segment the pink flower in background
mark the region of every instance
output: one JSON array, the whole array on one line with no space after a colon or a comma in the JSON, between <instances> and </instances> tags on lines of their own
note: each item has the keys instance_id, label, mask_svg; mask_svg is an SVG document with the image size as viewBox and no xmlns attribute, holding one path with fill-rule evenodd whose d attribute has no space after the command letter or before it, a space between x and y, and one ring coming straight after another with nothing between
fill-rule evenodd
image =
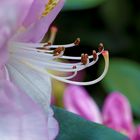
<instances>
[{"instance_id":1,"label":"pink flower in background","mask_svg":"<svg viewBox=\"0 0 140 140\"><path fill-rule=\"evenodd\" d=\"M140 125L138 126L137 127L133 137L133 140L140 140Z\"/></svg>"},{"instance_id":2,"label":"pink flower in background","mask_svg":"<svg viewBox=\"0 0 140 140\"><path fill-rule=\"evenodd\" d=\"M101 123L115 130L127 135L128 136L133 140L139 140L140 138L140 127L135 128L133 124L132 114L130 105L126 97L122 95L122 94L118 92L114 92L109 95L106 99L104 104L103 107L102 113L100 113L99 109L94 100L89 96L87 92L83 87L79 87L70 85L70 86L67 87L64 94L64 106L67 110L77 114L83 117L88 120L99 123Z\"/></svg>"},{"instance_id":3,"label":"pink flower in background","mask_svg":"<svg viewBox=\"0 0 140 140\"><path fill-rule=\"evenodd\" d=\"M77 114L89 120L94 121L100 123L102 123L102 119L100 113L100 112L95 102L90 97L86 91L83 87L73 86L68 86L65 91L64 94L64 107L69 111ZM94 114L96 115L93 115Z\"/></svg>"},{"instance_id":4,"label":"pink flower in background","mask_svg":"<svg viewBox=\"0 0 140 140\"><path fill-rule=\"evenodd\" d=\"M116 130L117 131L121 132L129 136L130 137L132 137L134 129L133 122L132 114L130 105L126 97L120 93L118 92L114 92L112 93L107 97L103 106L102 113L103 120L105 125L111 128Z\"/></svg>"}]
</instances>

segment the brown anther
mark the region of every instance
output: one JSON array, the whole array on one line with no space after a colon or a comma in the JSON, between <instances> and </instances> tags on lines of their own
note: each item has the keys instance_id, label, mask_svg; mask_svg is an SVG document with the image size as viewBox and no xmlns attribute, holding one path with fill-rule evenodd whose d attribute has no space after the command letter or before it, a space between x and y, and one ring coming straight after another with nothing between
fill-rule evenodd
<instances>
[{"instance_id":1,"label":"brown anther","mask_svg":"<svg viewBox=\"0 0 140 140\"><path fill-rule=\"evenodd\" d=\"M99 46L98 49L99 52L102 52L104 50L104 46L103 43L101 43L97 46Z\"/></svg>"},{"instance_id":2,"label":"brown anther","mask_svg":"<svg viewBox=\"0 0 140 140\"><path fill-rule=\"evenodd\" d=\"M47 46L51 46L52 44L52 42L48 42L47 45Z\"/></svg>"},{"instance_id":3,"label":"brown anther","mask_svg":"<svg viewBox=\"0 0 140 140\"><path fill-rule=\"evenodd\" d=\"M83 63L85 65L89 63L89 59L88 54L81 54L81 63Z\"/></svg>"},{"instance_id":4,"label":"brown anther","mask_svg":"<svg viewBox=\"0 0 140 140\"><path fill-rule=\"evenodd\" d=\"M54 53L54 56L58 56L59 54L57 51L55 55Z\"/></svg>"},{"instance_id":5,"label":"brown anther","mask_svg":"<svg viewBox=\"0 0 140 140\"><path fill-rule=\"evenodd\" d=\"M74 43L77 47L80 43L80 38L77 38Z\"/></svg>"},{"instance_id":6,"label":"brown anther","mask_svg":"<svg viewBox=\"0 0 140 140\"><path fill-rule=\"evenodd\" d=\"M75 64L72 68L75 69L77 68Z\"/></svg>"},{"instance_id":7,"label":"brown anther","mask_svg":"<svg viewBox=\"0 0 140 140\"><path fill-rule=\"evenodd\" d=\"M52 43L50 42L46 42L48 43L45 43L43 47L44 47L44 48L52 45Z\"/></svg>"},{"instance_id":8,"label":"brown anther","mask_svg":"<svg viewBox=\"0 0 140 140\"><path fill-rule=\"evenodd\" d=\"M49 47L47 47L52 45L52 43L50 42L46 42L48 43L43 43L45 44L41 47L36 48L36 49L41 50L49 50Z\"/></svg>"},{"instance_id":9,"label":"brown anther","mask_svg":"<svg viewBox=\"0 0 140 140\"><path fill-rule=\"evenodd\" d=\"M95 50L93 50L93 60L96 60L97 58L97 54Z\"/></svg>"},{"instance_id":10,"label":"brown anther","mask_svg":"<svg viewBox=\"0 0 140 140\"><path fill-rule=\"evenodd\" d=\"M55 49L53 53L54 53L54 56L58 56L59 55L63 52L64 52L65 48L63 47L59 47Z\"/></svg>"}]
</instances>

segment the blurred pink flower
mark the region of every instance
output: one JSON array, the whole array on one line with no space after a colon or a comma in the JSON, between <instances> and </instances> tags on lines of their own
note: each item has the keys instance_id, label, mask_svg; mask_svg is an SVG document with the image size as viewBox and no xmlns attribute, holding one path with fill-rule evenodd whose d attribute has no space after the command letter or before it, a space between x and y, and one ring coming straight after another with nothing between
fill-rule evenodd
<instances>
[{"instance_id":1,"label":"blurred pink flower","mask_svg":"<svg viewBox=\"0 0 140 140\"><path fill-rule=\"evenodd\" d=\"M130 137L132 137L134 129L133 122L132 114L131 109L129 102L125 96L118 92L114 92L112 93L107 97L103 106L102 115L104 122L105 125L111 128L116 130L117 131L121 132L129 136Z\"/></svg>"},{"instance_id":2,"label":"blurred pink flower","mask_svg":"<svg viewBox=\"0 0 140 140\"><path fill-rule=\"evenodd\" d=\"M140 140L140 125L138 126L137 127L133 137L134 139L132 140Z\"/></svg>"},{"instance_id":3,"label":"blurred pink flower","mask_svg":"<svg viewBox=\"0 0 140 140\"><path fill-rule=\"evenodd\" d=\"M64 93L64 107L71 112L75 113L89 120L94 121L100 123L102 123L102 121L101 117L100 112L96 104L92 98L90 98L90 97L86 91L83 87L73 86L72 85L67 87Z\"/></svg>"},{"instance_id":4,"label":"blurred pink flower","mask_svg":"<svg viewBox=\"0 0 140 140\"><path fill-rule=\"evenodd\" d=\"M102 113L101 114L94 100L91 98L83 87L79 87L70 85L70 86L67 87L64 93L64 97L63 101L64 103L64 107L69 111L77 114L83 117L88 120L99 123L101 123L107 126L128 136L133 140L139 140L140 138L140 127L139 127L136 129L133 124L132 114L130 105L126 97L120 93L118 92L114 92L109 95L106 99L104 104L103 107Z\"/></svg>"}]
</instances>

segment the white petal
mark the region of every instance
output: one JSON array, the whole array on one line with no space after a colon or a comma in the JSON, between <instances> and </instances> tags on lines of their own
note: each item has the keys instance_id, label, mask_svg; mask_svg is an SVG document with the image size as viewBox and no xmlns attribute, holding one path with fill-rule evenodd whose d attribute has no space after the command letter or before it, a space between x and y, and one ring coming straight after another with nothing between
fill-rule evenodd
<instances>
[{"instance_id":1,"label":"white petal","mask_svg":"<svg viewBox=\"0 0 140 140\"><path fill-rule=\"evenodd\" d=\"M49 110L51 94L51 84L50 79L46 74L45 76L33 70L26 65L22 64L15 60L16 61L11 60L13 61L10 60L7 66L11 80L18 86L19 86L21 90L22 90L38 103L47 111Z\"/></svg>"}]
</instances>

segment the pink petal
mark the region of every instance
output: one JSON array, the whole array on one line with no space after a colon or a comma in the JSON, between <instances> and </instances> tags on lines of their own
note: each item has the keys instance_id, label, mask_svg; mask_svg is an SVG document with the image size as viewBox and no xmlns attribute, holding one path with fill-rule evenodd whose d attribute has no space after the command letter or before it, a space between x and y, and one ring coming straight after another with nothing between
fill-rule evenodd
<instances>
[{"instance_id":1,"label":"pink petal","mask_svg":"<svg viewBox=\"0 0 140 140\"><path fill-rule=\"evenodd\" d=\"M45 114L41 108L27 96L18 89L11 83L7 81L0 81L0 139L5 140L21 140L19 139L26 140L53 140L54 136L49 136L51 130L50 129L50 125L48 130L48 124L50 124L50 118L52 118L52 113L50 113L49 118L49 122L47 122L47 118ZM57 132L58 134L58 125L57 128L52 130Z\"/></svg>"},{"instance_id":2,"label":"pink petal","mask_svg":"<svg viewBox=\"0 0 140 140\"><path fill-rule=\"evenodd\" d=\"M34 0L30 9L28 13L28 14L24 20L23 25L25 28L26 28L32 24L32 23L36 22L39 18L39 16L40 18L43 10L44 10L45 6L46 3L47 5L48 1L49 0Z\"/></svg>"},{"instance_id":3,"label":"pink petal","mask_svg":"<svg viewBox=\"0 0 140 140\"><path fill-rule=\"evenodd\" d=\"M140 140L140 125L136 128L136 132L135 132L133 140Z\"/></svg>"},{"instance_id":4,"label":"pink petal","mask_svg":"<svg viewBox=\"0 0 140 140\"><path fill-rule=\"evenodd\" d=\"M3 80L9 80L10 79L9 76L8 72L6 68L7 67L1 67L0 70L0 79Z\"/></svg>"},{"instance_id":5,"label":"pink petal","mask_svg":"<svg viewBox=\"0 0 140 140\"><path fill-rule=\"evenodd\" d=\"M30 8L30 3L31 5L32 0L1 0L0 3L0 56L4 59L0 59L0 66L4 64L6 64L5 63L7 59L7 49L6 51L7 44L10 38L14 35L16 31L19 27L21 24L27 13L29 8Z\"/></svg>"},{"instance_id":6,"label":"pink petal","mask_svg":"<svg viewBox=\"0 0 140 140\"><path fill-rule=\"evenodd\" d=\"M0 49L0 58L1 56L0 63L0 70L7 61L8 59L8 51L6 47L5 48L3 47L1 48ZM0 75L0 77L1 77L1 76Z\"/></svg>"},{"instance_id":7,"label":"pink petal","mask_svg":"<svg viewBox=\"0 0 140 140\"><path fill-rule=\"evenodd\" d=\"M101 123L102 121L101 122L101 117L100 112L96 104L88 94L84 88L76 86L75 86L72 85L67 87L64 93L64 106L67 110L77 114L85 118L94 122Z\"/></svg>"},{"instance_id":8,"label":"pink petal","mask_svg":"<svg viewBox=\"0 0 140 140\"><path fill-rule=\"evenodd\" d=\"M133 131L132 114L130 105L126 97L120 93L118 92L113 92L113 93L109 95L105 101L103 109L103 112L104 124L111 128L123 133L131 137L131 136L133 132Z\"/></svg>"},{"instance_id":9,"label":"pink petal","mask_svg":"<svg viewBox=\"0 0 140 140\"><path fill-rule=\"evenodd\" d=\"M53 116L54 114L52 109L50 107L49 114L48 122L49 136L49 140L54 140L58 134L59 130L59 126L57 121L56 120Z\"/></svg>"},{"instance_id":10,"label":"pink petal","mask_svg":"<svg viewBox=\"0 0 140 140\"><path fill-rule=\"evenodd\" d=\"M40 42L43 38L46 32L47 32L50 25L56 17L62 8L64 4L64 0L60 0L56 7L46 16L38 19L35 23L30 26L24 33L20 34L17 38L19 41L28 42ZM34 14L33 12L32 14ZM45 5L44 6L45 8Z\"/></svg>"},{"instance_id":11,"label":"pink petal","mask_svg":"<svg viewBox=\"0 0 140 140\"><path fill-rule=\"evenodd\" d=\"M11 1L7 0L1 0L0 7L0 39L1 45L2 47L5 43L5 41L7 42L9 37L14 34L16 30L20 27L23 21L26 16L31 5L33 0L9 0Z\"/></svg>"}]
</instances>

